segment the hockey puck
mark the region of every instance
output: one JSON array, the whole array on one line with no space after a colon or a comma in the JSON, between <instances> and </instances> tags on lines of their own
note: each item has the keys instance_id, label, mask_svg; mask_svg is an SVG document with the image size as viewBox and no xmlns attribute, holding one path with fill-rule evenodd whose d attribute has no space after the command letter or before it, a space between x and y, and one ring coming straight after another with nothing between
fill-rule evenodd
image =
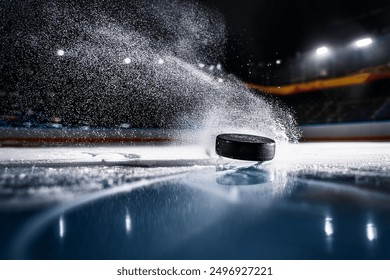
<instances>
[{"instance_id":1,"label":"hockey puck","mask_svg":"<svg viewBox=\"0 0 390 280\"><path fill-rule=\"evenodd\" d=\"M236 159L252 161L264 161L273 160L275 153L275 141L271 139L264 137L254 135L242 134L221 134L216 137L216 153L221 156Z\"/></svg>"}]
</instances>

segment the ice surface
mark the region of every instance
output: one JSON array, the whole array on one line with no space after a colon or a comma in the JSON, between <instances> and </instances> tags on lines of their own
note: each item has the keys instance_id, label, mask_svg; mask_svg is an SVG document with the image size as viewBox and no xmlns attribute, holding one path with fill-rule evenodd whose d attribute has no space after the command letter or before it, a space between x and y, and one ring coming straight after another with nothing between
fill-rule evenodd
<instances>
[{"instance_id":1,"label":"ice surface","mask_svg":"<svg viewBox=\"0 0 390 280\"><path fill-rule=\"evenodd\" d=\"M378 175L389 176L390 166L390 143L350 143L346 143L314 143L278 145L277 152L274 160L272 163L273 168L293 172L303 171L324 172L336 173L337 172L343 172L347 173L357 171L371 173L377 173Z\"/></svg>"},{"instance_id":2,"label":"ice surface","mask_svg":"<svg viewBox=\"0 0 390 280\"><path fill-rule=\"evenodd\" d=\"M207 157L204 150L199 146L142 145L138 146L111 146L104 147L100 146L92 147L62 147L40 148L2 148L0 151L0 164L16 163L20 164L25 163L51 163L62 162L66 163L99 162L103 161L108 162L127 162L133 159L141 158L144 160L189 160L204 159Z\"/></svg>"},{"instance_id":3,"label":"ice surface","mask_svg":"<svg viewBox=\"0 0 390 280\"><path fill-rule=\"evenodd\" d=\"M193 187L213 192L215 183L216 169L225 169L229 173L236 172L221 179L225 184L237 187L248 184L254 180L262 180L264 176L273 178L270 187L273 193L282 193L288 190L296 180L316 180L321 184L331 181L336 189L345 186L355 186L374 191L387 192L390 181L390 143L308 143L277 145L276 156L274 160L259 165L249 162L218 158L215 154L209 155L202 146L175 146L161 145L157 146L95 147L24 148L0 148L0 193L3 207L14 206L24 206L72 199L93 192L116 187L142 179L163 177L168 175L188 173L192 175L187 182L192 182ZM227 194L229 198L236 197L234 189L232 194ZM226 196L226 193L217 191L219 195Z\"/></svg>"},{"instance_id":4,"label":"ice surface","mask_svg":"<svg viewBox=\"0 0 390 280\"><path fill-rule=\"evenodd\" d=\"M390 242L385 233L390 229L388 222L390 194L390 143L307 143L278 145L275 159L261 164L218 157L214 154L207 155L203 146L152 146L29 148L0 148L0 219L14 225L6 231L4 244L9 244L0 251L7 258L154 258L196 258L200 259L221 258L296 258L301 259L320 258L389 258L387 249ZM80 241L84 244L83 250L79 250ZM38 215L28 216L37 209ZM49 242L51 249L43 250Z\"/></svg>"},{"instance_id":5,"label":"ice surface","mask_svg":"<svg viewBox=\"0 0 390 280\"><path fill-rule=\"evenodd\" d=\"M0 153L0 198L2 207L22 207L38 205L52 202L73 199L81 195L125 184L147 178L154 178L196 170L191 162L205 164L207 159L204 151L201 147L191 146L180 147L176 146L143 146L121 147L92 147L30 148L1 148Z\"/></svg>"}]
</instances>

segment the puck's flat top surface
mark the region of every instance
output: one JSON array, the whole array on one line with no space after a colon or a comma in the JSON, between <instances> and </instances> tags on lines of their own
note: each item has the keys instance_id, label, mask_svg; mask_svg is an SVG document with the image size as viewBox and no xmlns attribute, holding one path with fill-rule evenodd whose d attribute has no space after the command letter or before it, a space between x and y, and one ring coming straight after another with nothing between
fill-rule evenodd
<instances>
[{"instance_id":1,"label":"puck's flat top surface","mask_svg":"<svg viewBox=\"0 0 390 280\"><path fill-rule=\"evenodd\" d=\"M216 139L216 152L218 155L235 159L247 160L256 161L265 161L273 159L275 152L275 141L268 138L255 135L241 134L219 134Z\"/></svg>"},{"instance_id":2,"label":"puck's flat top surface","mask_svg":"<svg viewBox=\"0 0 390 280\"><path fill-rule=\"evenodd\" d=\"M223 139L229 141L236 141L244 143L266 144L275 144L274 140L268 138L255 135L243 134L221 134L217 136L218 138Z\"/></svg>"}]
</instances>

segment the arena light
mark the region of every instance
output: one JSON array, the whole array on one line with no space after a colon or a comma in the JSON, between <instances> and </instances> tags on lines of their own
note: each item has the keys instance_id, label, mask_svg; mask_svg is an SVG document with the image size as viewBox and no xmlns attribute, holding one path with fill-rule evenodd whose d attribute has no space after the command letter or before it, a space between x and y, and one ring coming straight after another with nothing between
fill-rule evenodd
<instances>
[{"instance_id":1,"label":"arena light","mask_svg":"<svg viewBox=\"0 0 390 280\"><path fill-rule=\"evenodd\" d=\"M64 50L60 49L58 50L57 51L57 55L60 56L64 56L65 52Z\"/></svg>"},{"instance_id":2,"label":"arena light","mask_svg":"<svg viewBox=\"0 0 390 280\"><path fill-rule=\"evenodd\" d=\"M130 64L131 60L129 57L126 57L123 62L126 64Z\"/></svg>"},{"instance_id":3,"label":"arena light","mask_svg":"<svg viewBox=\"0 0 390 280\"><path fill-rule=\"evenodd\" d=\"M279 59L277 59L276 62L277 65L281 64L281 60Z\"/></svg>"},{"instance_id":4,"label":"arena light","mask_svg":"<svg viewBox=\"0 0 390 280\"><path fill-rule=\"evenodd\" d=\"M316 49L316 55L319 56L324 56L328 54L329 52L329 48L325 46L323 46Z\"/></svg>"},{"instance_id":5,"label":"arena light","mask_svg":"<svg viewBox=\"0 0 390 280\"><path fill-rule=\"evenodd\" d=\"M354 44L357 48L361 48L366 47L372 44L373 42L373 40L371 38L367 37L368 38L363 38L355 41Z\"/></svg>"}]
</instances>

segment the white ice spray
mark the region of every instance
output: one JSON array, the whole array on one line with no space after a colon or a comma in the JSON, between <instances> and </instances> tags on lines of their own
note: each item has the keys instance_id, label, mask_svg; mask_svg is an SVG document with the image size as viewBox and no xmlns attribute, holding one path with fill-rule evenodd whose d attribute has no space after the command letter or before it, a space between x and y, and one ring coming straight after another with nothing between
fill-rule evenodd
<instances>
[{"instance_id":1,"label":"white ice spray","mask_svg":"<svg viewBox=\"0 0 390 280\"><path fill-rule=\"evenodd\" d=\"M19 92L20 111L36 112L48 118L55 117L62 119L65 123L95 126L120 126L123 122L133 127L190 128L190 134L180 134L180 139L188 139L189 135L199 143L207 143L214 135L224 132L246 132L270 137L279 142L296 141L299 135L295 121L290 112L271 99L249 90L241 81L223 71L223 58L226 33L224 21L220 14L191 1L157 1L152 0L142 1L101 1L52 0L48 1L31 1L20 3L2 3L8 10L29 11L25 13L10 12L0 23L10 22L13 16L18 15L12 35L3 36L0 59L11 74L8 83L9 90Z\"/></svg>"}]
</instances>

